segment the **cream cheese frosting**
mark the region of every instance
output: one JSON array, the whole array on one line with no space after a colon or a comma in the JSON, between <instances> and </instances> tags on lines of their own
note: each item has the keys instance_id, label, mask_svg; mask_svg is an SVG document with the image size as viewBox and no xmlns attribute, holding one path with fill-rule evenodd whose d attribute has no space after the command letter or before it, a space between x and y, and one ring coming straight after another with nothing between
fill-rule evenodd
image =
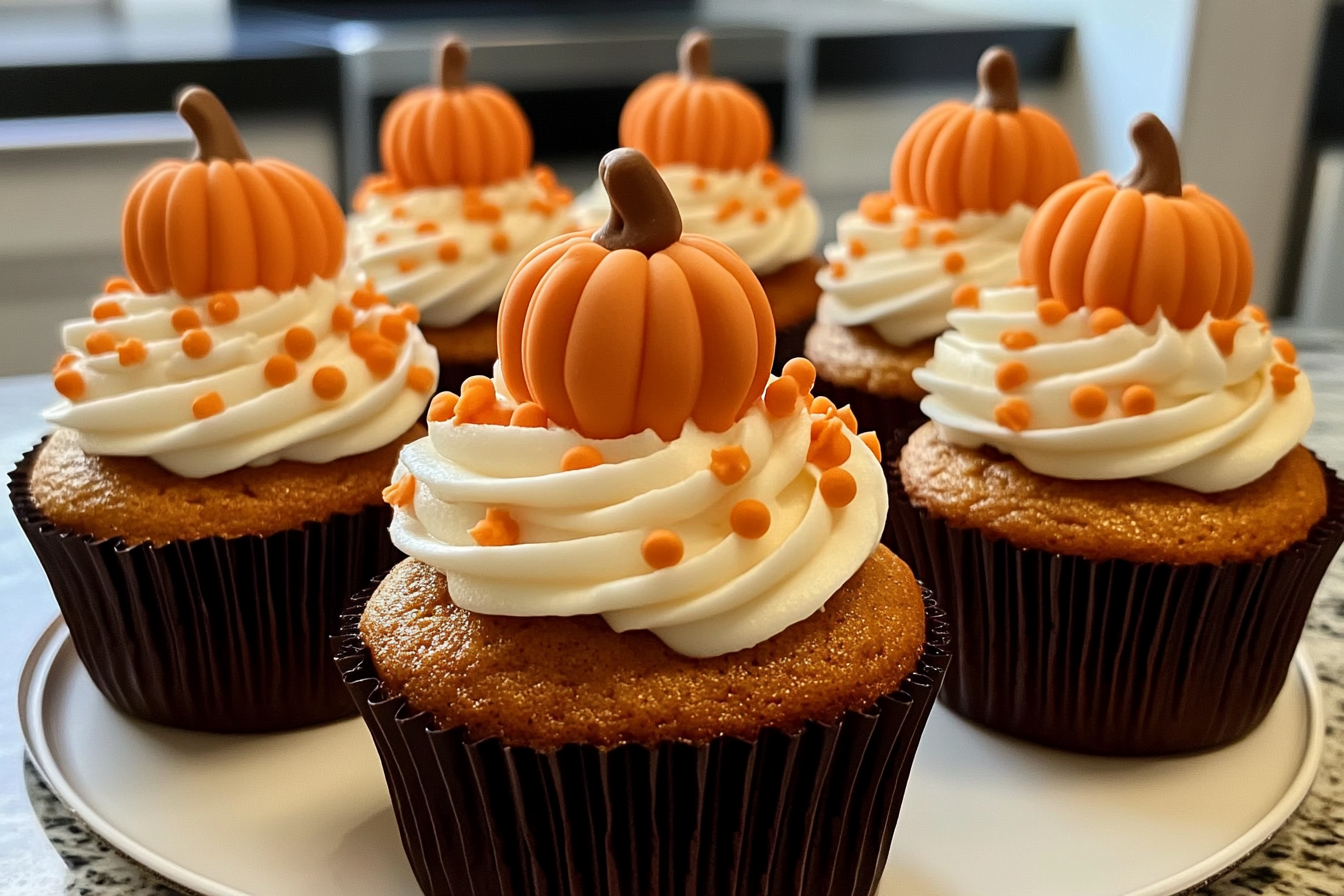
<instances>
[{"instance_id":1,"label":"cream cheese frosting","mask_svg":"<svg viewBox=\"0 0 1344 896\"><path fill-rule=\"evenodd\" d=\"M1115 309L1077 310L1048 324L1033 287L983 291L977 309L955 310L948 315L952 329L938 338L933 359L913 376L929 393L920 406L950 442L970 447L988 445L1010 454L1034 472L1069 479L1145 478L1208 493L1235 488L1261 477L1301 440L1314 414L1308 379L1292 366L1295 354L1286 341L1274 339L1258 310L1245 308L1229 321L1205 320L1187 331L1174 327L1158 312L1144 326L1125 319Z\"/></svg>"},{"instance_id":2,"label":"cream cheese frosting","mask_svg":"<svg viewBox=\"0 0 1344 896\"><path fill-rule=\"evenodd\" d=\"M455 603L474 612L523 616L601 614L616 631L647 629L680 653L701 658L754 646L815 612L865 562L878 543L886 517L887 493L883 471L873 452L822 398L813 414L800 398L791 413L775 418L760 400L724 433L705 432L687 421L679 437L665 442L650 430L618 439L591 440L555 425L531 426L431 421L429 436L403 448L397 479L413 486L413 498L399 503L391 530L393 542L405 553L444 572ZM677 563L655 569L643 554L649 539L670 531L685 549ZM733 518L742 502L760 502L768 512L768 530L754 538L737 534ZM843 462L826 470L809 459L816 430L844 440ZM494 514L516 526L514 543L482 545L471 531ZM855 487L849 502L834 507L823 497L822 475L844 478L847 473ZM578 469L561 469L574 450L595 451L602 463ZM736 473L724 474L713 467L724 455L748 459ZM506 410L515 404L498 372L493 383L498 404Z\"/></svg>"},{"instance_id":3,"label":"cream cheese frosting","mask_svg":"<svg viewBox=\"0 0 1344 896\"><path fill-rule=\"evenodd\" d=\"M349 256L393 303L410 302L420 309L424 325L452 328L497 304L514 269L526 254L543 242L573 229L569 193L557 185L549 169L539 166L526 175L482 188L424 187L402 192L369 192L361 198L362 211L351 216L349 224Z\"/></svg>"},{"instance_id":4,"label":"cream cheese frosting","mask_svg":"<svg viewBox=\"0 0 1344 896\"><path fill-rule=\"evenodd\" d=\"M657 169L678 205L684 232L707 235L724 243L742 258L757 275L767 275L813 254L820 232L820 213L816 201L804 192L802 181L785 175L771 163L759 163L741 171L712 171L688 164L672 164ZM575 214L582 227L598 227L607 219L611 206L600 181L575 200Z\"/></svg>"},{"instance_id":5,"label":"cream cheese frosting","mask_svg":"<svg viewBox=\"0 0 1344 896\"><path fill-rule=\"evenodd\" d=\"M817 311L818 320L849 327L872 326L887 343L903 348L935 336L947 329L947 314L953 307L953 292L964 283L984 288L1006 287L1019 277L1018 247L1033 210L1018 202L1003 213L965 211L954 220L935 218L909 205L893 205L877 221L859 211L846 212L837 221L838 242L827 245L824 251L829 265L818 273L817 280L823 291Z\"/></svg>"},{"instance_id":6,"label":"cream cheese frosting","mask_svg":"<svg viewBox=\"0 0 1344 896\"><path fill-rule=\"evenodd\" d=\"M183 299L173 292L150 295L125 290L106 294L94 302L93 317L66 322L61 334L67 353L56 366L56 385L66 398L45 412L48 422L74 430L84 451L96 455L146 456L180 476L200 478L248 465L264 465L283 459L319 463L368 451L390 443L416 423L437 380L438 358L413 323L414 309L393 309L382 297L357 287L349 270L334 279L315 278L307 285L278 294L262 288Z\"/></svg>"}]
</instances>

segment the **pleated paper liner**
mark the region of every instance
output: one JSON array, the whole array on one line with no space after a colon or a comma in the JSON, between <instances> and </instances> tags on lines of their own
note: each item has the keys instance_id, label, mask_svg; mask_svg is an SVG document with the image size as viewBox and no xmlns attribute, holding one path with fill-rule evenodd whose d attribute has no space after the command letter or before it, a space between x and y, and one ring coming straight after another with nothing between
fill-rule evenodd
<instances>
[{"instance_id":1,"label":"pleated paper liner","mask_svg":"<svg viewBox=\"0 0 1344 896\"><path fill-rule=\"evenodd\" d=\"M102 694L122 712L149 721L182 728L223 732L258 732L294 728L352 715L353 707L330 657L330 638L338 632L342 607L350 594L401 559L387 533L391 512L385 505L371 506L354 515L340 514L266 537L210 538L128 546L119 538L101 540L57 527L37 508L29 490L29 475L40 444L25 455L9 478L14 511L48 577L79 656Z\"/></svg>"},{"instance_id":2,"label":"pleated paper liner","mask_svg":"<svg viewBox=\"0 0 1344 896\"><path fill-rule=\"evenodd\" d=\"M839 407L849 405L855 413L861 431L871 430L877 433L882 445L884 463L887 459L897 457L910 434L928 419L921 413L919 403L896 397L882 397L857 388L838 385L818 376L813 389L814 395L827 397Z\"/></svg>"},{"instance_id":3,"label":"pleated paper liner","mask_svg":"<svg viewBox=\"0 0 1344 896\"><path fill-rule=\"evenodd\" d=\"M954 527L910 503L898 472L891 481L891 509L885 541L940 596L956 647L940 699L959 714L1001 732L1062 749L1108 755L1155 755L1220 746L1241 739L1263 720L1282 688L1317 587L1344 539L1344 484L1324 463L1329 509L1303 541L1261 562L1186 565L1101 561L1016 547L1005 539L990 539L977 530Z\"/></svg>"},{"instance_id":4,"label":"pleated paper liner","mask_svg":"<svg viewBox=\"0 0 1344 896\"><path fill-rule=\"evenodd\" d=\"M381 757L407 855L422 890L431 896L633 896L639 894L854 896L873 893L885 861L915 751L948 663L947 636L942 611L926 591L927 644L919 666L896 691L830 725L811 722L795 735L765 728L754 741L724 736L702 745L669 741L650 747L629 744L607 749L578 743L547 752L505 745L498 739L471 741L462 727L447 731L384 690L358 632L359 617L373 587L353 597L341 639L333 643L344 679L371 732Z\"/></svg>"}]
</instances>

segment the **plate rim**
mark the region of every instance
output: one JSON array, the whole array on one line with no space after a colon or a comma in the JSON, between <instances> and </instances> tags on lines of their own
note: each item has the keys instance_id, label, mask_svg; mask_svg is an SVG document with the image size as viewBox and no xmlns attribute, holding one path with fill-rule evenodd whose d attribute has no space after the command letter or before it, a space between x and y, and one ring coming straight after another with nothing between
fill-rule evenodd
<instances>
[{"instance_id":1,"label":"plate rim","mask_svg":"<svg viewBox=\"0 0 1344 896\"><path fill-rule=\"evenodd\" d=\"M47 740L42 712L50 673L62 651L73 647L65 620L59 613L40 635L29 652L19 678L17 699L20 727L27 754L55 795L92 831L118 851L155 874L206 896L254 896L248 893L203 876L163 856L124 833L89 805L65 776ZM1307 702L1307 740L1298 770L1278 801L1256 824L1220 850L1175 875L1126 893L1122 896L1180 896L1215 879L1245 860L1274 836L1287 823L1309 793L1318 772L1323 753L1325 736L1324 702L1320 681L1302 642L1295 648L1292 667L1301 678Z\"/></svg>"}]
</instances>

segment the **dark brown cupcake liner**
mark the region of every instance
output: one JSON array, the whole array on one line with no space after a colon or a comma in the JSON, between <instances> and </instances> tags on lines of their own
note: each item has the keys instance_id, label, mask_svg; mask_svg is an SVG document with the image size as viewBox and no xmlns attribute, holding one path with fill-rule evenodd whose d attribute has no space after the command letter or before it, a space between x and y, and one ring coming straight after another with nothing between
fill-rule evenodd
<instances>
[{"instance_id":1,"label":"dark brown cupcake liner","mask_svg":"<svg viewBox=\"0 0 1344 896\"><path fill-rule=\"evenodd\" d=\"M344 686L330 659L330 638L339 631L341 609L351 593L402 558L389 538L390 509L383 504L267 536L218 537L129 546L120 538L99 539L58 527L39 510L30 493L29 475L40 445L26 453L9 478L13 509L47 575L78 654L99 690L121 711L144 720L182 728L220 732L258 732L295 728L354 714Z\"/></svg>"},{"instance_id":2,"label":"dark brown cupcake liner","mask_svg":"<svg viewBox=\"0 0 1344 896\"><path fill-rule=\"evenodd\" d=\"M975 530L954 527L911 503L897 470L890 480L891 507L885 541L940 596L956 647L940 699L955 712L998 731L1062 749L1109 755L1153 755L1217 747L1245 736L1264 719L1283 686L1316 589L1344 539L1344 483L1324 463L1329 509L1304 540L1263 561L1188 565L1102 561L1018 547Z\"/></svg>"},{"instance_id":3,"label":"dark brown cupcake liner","mask_svg":"<svg viewBox=\"0 0 1344 896\"><path fill-rule=\"evenodd\" d=\"M776 329L776 340L772 373L777 376L781 375L784 364L796 357L804 357L803 350L806 336L815 321L815 315L811 315L805 319L788 327Z\"/></svg>"},{"instance_id":4,"label":"dark brown cupcake liner","mask_svg":"<svg viewBox=\"0 0 1344 896\"><path fill-rule=\"evenodd\" d=\"M752 741L724 735L703 745L669 741L650 747L628 744L609 749L574 743L549 752L505 745L498 739L470 740L464 727L440 731L429 714L416 711L384 689L358 633L360 615L373 587L353 597L341 638L332 643L344 680L369 727L381 757L407 856L423 891L431 896L632 896L638 894L849 896L873 893L885 861L916 748L948 664L948 640L942 612L926 590L927 643L917 671L864 712L850 712L834 724L810 722L796 735L767 727Z\"/></svg>"},{"instance_id":5,"label":"dark brown cupcake liner","mask_svg":"<svg viewBox=\"0 0 1344 896\"><path fill-rule=\"evenodd\" d=\"M839 408L849 404L855 414L861 431L871 430L877 433L882 445L884 459L897 456L911 433L929 419L920 412L919 402L914 402L898 397L882 397L857 388L837 385L819 376L813 388L813 394L831 399Z\"/></svg>"},{"instance_id":6,"label":"dark brown cupcake liner","mask_svg":"<svg viewBox=\"0 0 1344 896\"><path fill-rule=\"evenodd\" d=\"M494 359L488 361L465 363L448 363L441 361L437 388L436 392L449 391L455 393L460 393L464 381L470 377L479 375L489 377L493 377ZM421 423L425 421L423 414ZM428 414L428 405L425 413Z\"/></svg>"}]
</instances>

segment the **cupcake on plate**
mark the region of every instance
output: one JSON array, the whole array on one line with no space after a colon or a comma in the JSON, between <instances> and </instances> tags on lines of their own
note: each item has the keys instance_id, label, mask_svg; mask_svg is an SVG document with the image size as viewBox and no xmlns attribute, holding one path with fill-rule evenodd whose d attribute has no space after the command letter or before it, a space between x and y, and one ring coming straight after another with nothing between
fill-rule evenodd
<instances>
[{"instance_id":1,"label":"cupcake on plate","mask_svg":"<svg viewBox=\"0 0 1344 896\"><path fill-rule=\"evenodd\" d=\"M814 370L800 358L771 380L773 329L764 293L744 262L713 238L682 233L673 199L646 158L624 148L608 154L601 167L614 212L597 234L573 233L539 248L516 272L501 306L500 373L434 398L427 437L405 447L388 500L396 505L392 539L410 555L375 588L356 596L338 663L379 747L409 860L425 893L644 893L655 879L661 892L870 893L881 871L914 751L946 661L938 610L901 561L879 543L888 501L873 434L858 435L854 414L808 394Z\"/></svg>"},{"instance_id":2,"label":"cupcake on plate","mask_svg":"<svg viewBox=\"0 0 1344 896\"><path fill-rule=\"evenodd\" d=\"M820 211L801 180L769 162L773 128L761 98L740 83L711 74L711 37L697 28L684 35L678 48L679 71L655 75L634 91L625 104L620 121L620 145L637 149L651 160L674 197L687 232L708 235L727 245L749 265L764 289L776 324L775 372L785 361L802 354L803 338L813 320L820 291L814 279L823 262L814 254L820 230ZM598 227L610 212L606 192L599 182L576 201L576 214L582 227Z\"/></svg>"},{"instance_id":3,"label":"cupcake on plate","mask_svg":"<svg viewBox=\"0 0 1344 896\"><path fill-rule=\"evenodd\" d=\"M837 222L838 241L825 247L828 266L817 274L821 295L816 322L807 335L805 355L816 364L821 381L818 391L853 407L887 439L891 431L921 422L917 404L925 392L912 374L933 355L933 339L948 328L947 313L955 307L974 307L980 289L1005 287L1018 279L1018 245L1035 208L1057 188L1079 177L1079 164L1068 135L1057 121L1039 109L1019 105L1016 61L1007 48L991 47L982 54L977 71L980 92L971 104L951 99L931 107L912 124L897 145L891 164L891 191L865 195L857 210L844 213Z\"/></svg>"},{"instance_id":4,"label":"cupcake on plate","mask_svg":"<svg viewBox=\"0 0 1344 896\"><path fill-rule=\"evenodd\" d=\"M942 698L956 711L1002 732L1069 749L1110 754L1153 754L1218 746L1241 738L1264 718L1283 684L1316 587L1344 537L1344 486L1300 442L1314 414L1310 387L1288 342L1274 337L1261 312L1247 304L1252 275L1251 248L1230 210L1181 178L1175 144L1159 120L1145 114L1132 127L1140 164L1117 185L1103 174L1065 185L1041 206L1022 241L1021 265L1030 286L982 291L978 307L955 310L930 362L914 376L929 392L922 407L932 420L914 433L901 454L888 541L945 600L958 648Z\"/></svg>"},{"instance_id":5,"label":"cupcake on plate","mask_svg":"<svg viewBox=\"0 0 1344 896\"><path fill-rule=\"evenodd\" d=\"M394 303L408 302L420 310L422 332L439 353L443 388L454 387L469 375L491 372L496 355L495 329L498 304L512 271L533 247L572 229L570 192L558 184L551 169L532 165L532 132L527 118L512 97L493 85L466 82L469 48L452 35L442 41L437 59L436 84L407 91L392 102L381 121L380 150L384 172L369 176L356 193L350 224L349 255L374 285Z\"/></svg>"},{"instance_id":6,"label":"cupcake on plate","mask_svg":"<svg viewBox=\"0 0 1344 896\"><path fill-rule=\"evenodd\" d=\"M99 689L120 710L151 722L216 731L260 731L301 726L349 714L352 708L326 651L347 595L396 561L380 493L402 447L425 433L417 422L437 381L437 359L412 322L414 308L394 309L343 269L345 222L334 196L312 175L277 159L251 160L226 112L211 92L195 86L180 93L176 106L199 140L198 159L159 161L133 186L123 214L123 254L129 278L112 278L86 318L63 325L65 350L52 375L62 400L45 413L56 430L25 456L10 479L13 507L51 582L76 649Z\"/></svg>"}]
</instances>

